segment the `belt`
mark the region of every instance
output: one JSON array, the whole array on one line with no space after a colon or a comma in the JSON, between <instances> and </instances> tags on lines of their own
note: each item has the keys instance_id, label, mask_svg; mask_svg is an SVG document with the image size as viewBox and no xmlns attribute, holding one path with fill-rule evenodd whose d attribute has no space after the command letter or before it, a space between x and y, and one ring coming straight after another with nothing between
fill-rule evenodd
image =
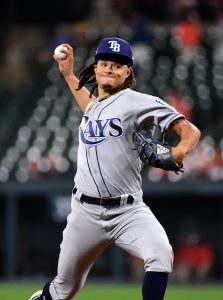
<instances>
[{"instance_id":1,"label":"belt","mask_svg":"<svg viewBox=\"0 0 223 300\"><path fill-rule=\"evenodd\" d=\"M80 198L80 202L84 202L90 204L101 206L106 208L110 208L120 206L122 202L121 203L122 198L120 197L105 197L99 198L88 196L84 194L82 194ZM128 195L127 199L126 204L133 204L134 200L133 196L132 195ZM75 194L77 190L75 187L72 192Z\"/></svg>"}]
</instances>

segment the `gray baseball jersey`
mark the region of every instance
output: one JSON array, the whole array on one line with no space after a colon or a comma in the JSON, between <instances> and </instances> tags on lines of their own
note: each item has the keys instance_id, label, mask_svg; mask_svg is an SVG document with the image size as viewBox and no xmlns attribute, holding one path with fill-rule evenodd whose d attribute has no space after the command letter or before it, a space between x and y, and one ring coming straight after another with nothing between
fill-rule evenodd
<instances>
[{"instance_id":1,"label":"gray baseball jersey","mask_svg":"<svg viewBox=\"0 0 223 300\"><path fill-rule=\"evenodd\" d=\"M89 104L83 117L80 129L80 141L79 146L77 171L75 179L75 183L78 190L87 195L98 197L118 196L124 194L131 194L139 191L141 187L141 161L137 156L132 139L133 130L145 123L152 126L154 123L158 125L162 131L166 129L172 121L182 117L175 109L157 97L151 96L134 91L130 89L126 89L100 102L98 98L94 100L93 104Z\"/></svg>"},{"instance_id":2,"label":"gray baseball jersey","mask_svg":"<svg viewBox=\"0 0 223 300\"><path fill-rule=\"evenodd\" d=\"M184 117L173 108L159 98L139 93L127 88L102 101L97 98L89 104L83 117L80 128L77 172L75 178L76 193L72 195L72 209L68 219L67 225L63 233L63 238L59 260L57 276L50 285L50 290L53 300L59 300L68 298L76 293L84 284L88 273L96 259L105 249L109 244L114 243L127 252L144 260L145 271L166 272L171 272L173 259L172 250L164 230L149 208L142 200L141 179L140 173L142 165L134 148L132 140L132 134L136 126L157 124L163 132L173 120ZM119 207L108 208L79 201L82 194L94 197L109 197L120 196L123 201ZM132 195L134 202L129 205L126 201L128 195Z\"/></svg>"}]
</instances>

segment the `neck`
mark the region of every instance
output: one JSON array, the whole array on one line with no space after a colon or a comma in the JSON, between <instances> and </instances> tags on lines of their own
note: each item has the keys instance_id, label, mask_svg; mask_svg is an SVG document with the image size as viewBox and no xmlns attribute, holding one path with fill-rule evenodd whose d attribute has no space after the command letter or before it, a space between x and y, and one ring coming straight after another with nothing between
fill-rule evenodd
<instances>
[{"instance_id":1,"label":"neck","mask_svg":"<svg viewBox=\"0 0 223 300\"><path fill-rule=\"evenodd\" d=\"M106 98L110 97L111 93L106 92L102 92L98 91L98 95L100 100L106 99Z\"/></svg>"},{"instance_id":2,"label":"neck","mask_svg":"<svg viewBox=\"0 0 223 300\"><path fill-rule=\"evenodd\" d=\"M114 89L110 91L109 92L102 89L98 89L99 100L103 100L106 99L111 96L115 94L123 89L123 87L118 87L120 88Z\"/></svg>"},{"instance_id":3,"label":"neck","mask_svg":"<svg viewBox=\"0 0 223 300\"><path fill-rule=\"evenodd\" d=\"M109 97L110 95L114 93L114 90L110 89L112 88L107 89L100 87L98 87L98 94L100 99L104 99Z\"/></svg>"}]
</instances>

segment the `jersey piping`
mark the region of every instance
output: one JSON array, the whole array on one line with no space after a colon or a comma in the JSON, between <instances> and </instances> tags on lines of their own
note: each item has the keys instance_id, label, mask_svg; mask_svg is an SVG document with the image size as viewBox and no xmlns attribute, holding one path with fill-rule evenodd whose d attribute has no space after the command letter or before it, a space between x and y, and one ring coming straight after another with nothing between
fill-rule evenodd
<instances>
[{"instance_id":1,"label":"jersey piping","mask_svg":"<svg viewBox=\"0 0 223 300\"><path fill-rule=\"evenodd\" d=\"M87 152L86 148L85 146L86 156L87 163L89 170L90 174L94 182L98 192L99 196L100 198L101 196L100 190L93 176L89 163Z\"/></svg>"},{"instance_id":2,"label":"jersey piping","mask_svg":"<svg viewBox=\"0 0 223 300\"><path fill-rule=\"evenodd\" d=\"M95 148L95 150L97 161L99 172L102 179L104 185L106 189L110 196L112 195L107 186L104 178L102 173L99 161L98 153L97 149L97 145ZM123 93L122 93L115 98L114 100L109 103L99 112L98 117L99 118L101 114L107 107L113 103L121 96L128 91L123 91ZM94 179L91 170L90 173L97 187L98 191L99 191L99 189ZM90 171L90 167L88 163L88 165ZM99 196L101 196L100 193L101 192L99 192Z\"/></svg>"}]
</instances>

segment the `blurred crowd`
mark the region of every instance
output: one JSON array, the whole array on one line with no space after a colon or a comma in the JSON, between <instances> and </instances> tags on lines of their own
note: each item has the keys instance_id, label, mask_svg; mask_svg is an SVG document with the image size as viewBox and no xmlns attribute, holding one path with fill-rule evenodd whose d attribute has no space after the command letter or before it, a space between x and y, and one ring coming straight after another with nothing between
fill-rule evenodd
<instances>
[{"instance_id":1,"label":"blurred crowd","mask_svg":"<svg viewBox=\"0 0 223 300\"><path fill-rule=\"evenodd\" d=\"M103 0L104 1L97 0L93 1L85 0L80 1L70 0L63 1L63 6L60 0L48 1L41 1L33 3L27 0L19 0L15 1L11 1L2 1L2 7L0 14L2 23L21 23L25 24L30 23L41 23L54 24L58 22L70 22L82 20L92 16L92 14L98 16L98 10L110 7L115 15L120 15L124 18L128 18L131 13L136 11L140 13L148 19L159 21L174 21L187 9L193 9L201 16L202 20L209 21L215 21L216 15L222 7L222 0L180 0L176 1L172 0Z\"/></svg>"},{"instance_id":2,"label":"blurred crowd","mask_svg":"<svg viewBox=\"0 0 223 300\"><path fill-rule=\"evenodd\" d=\"M201 142L195 151L186 158L184 165L187 172L177 176L155 169L147 169L147 176L152 181L167 179L171 181L198 179L202 180L219 181L223 179L223 140L222 136L223 124L222 119L223 105L223 12L221 1L200 1L196 0L186 1L166 1L163 7L163 1L134 1L116 0L112 1L96 1L92 5L88 0L81 3L87 7L83 14L81 4L75 9L74 1L67 1L67 7L74 11L72 23L59 23L52 26L48 25L13 26L9 27L2 25L0 53L0 118L0 182L6 182L11 179L23 182L33 179L38 179L47 174L65 174L76 167L77 129L81 117L79 109L74 105L55 64L51 57L56 46L62 43L70 43L75 48L75 73L91 61L98 41L101 37L117 35L128 40L132 44L135 58L135 73L137 81L137 89L142 92L158 96L172 105L200 128L202 133ZM98 22L101 11L119 18L116 23L107 23L102 25ZM17 7L22 8L25 2L19 1ZM55 14L60 5L55 1ZM75 18L75 12L79 14L79 18ZM17 10L13 13L16 17Z\"/></svg>"},{"instance_id":3,"label":"blurred crowd","mask_svg":"<svg viewBox=\"0 0 223 300\"><path fill-rule=\"evenodd\" d=\"M179 240L173 248L174 254L174 269L169 278L171 282L180 283L203 283L211 278L214 265L215 261L215 252L211 244L203 240L199 231L191 231L186 233L180 233ZM129 256L129 279L134 281L139 282L144 278L144 270L143 261L138 258L133 256Z\"/></svg>"}]
</instances>

